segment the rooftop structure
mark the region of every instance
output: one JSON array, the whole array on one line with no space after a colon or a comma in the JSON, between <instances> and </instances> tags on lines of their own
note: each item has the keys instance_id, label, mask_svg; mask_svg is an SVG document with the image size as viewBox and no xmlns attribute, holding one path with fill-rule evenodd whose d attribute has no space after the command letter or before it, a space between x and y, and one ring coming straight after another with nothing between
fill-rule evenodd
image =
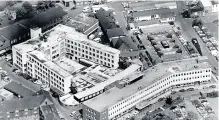
<instances>
[{"instance_id":1,"label":"rooftop structure","mask_svg":"<svg viewBox=\"0 0 219 120\"><path fill-rule=\"evenodd\" d=\"M79 64L79 63L68 58L64 58L66 57L63 58L55 62L56 64L69 73L71 73L71 74L80 70L85 67L81 64Z\"/></svg>"},{"instance_id":2,"label":"rooftop structure","mask_svg":"<svg viewBox=\"0 0 219 120\"><path fill-rule=\"evenodd\" d=\"M3 100L1 101L8 100L9 100L13 98L13 93L8 91L5 89L0 89L0 101Z\"/></svg>"},{"instance_id":3,"label":"rooftop structure","mask_svg":"<svg viewBox=\"0 0 219 120\"><path fill-rule=\"evenodd\" d=\"M137 64L133 64L126 69L120 72L114 76L111 77L107 80L98 84L86 91L78 93L75 96L78 98L82 98L86 96L88 96L99 91L103 90L108 86L113 83L124 78L125 77L126 77L137 70L140 69L141 66Z\"/></svg>"},{"instance_id":4,"label":"rooftop structure","mask_svg":"<svg viewBox=\"0 0 219 120\"><path fill-rule=\"evenodd\" d=\"M5 89L13 93L18 96L26 98L24 97L26 97L34 95L35 92L34 92L31 90L25 87L20 84L19 84L16 82L13 81L8 84L4 86L4 90Z\"/></svg>"},{"instance_id":5,"label":"rooftop structure","mask_svg":"<svg viewBox=\"0 0 219 120\"><path fill-rule=\"evenodd\" d=\"M85 105L95 110L100 112L121 101L134 94L143 89L148 87L154 83L172 74L175 74L193 70L200 69L210 68L210 66L207 62L199 63L194 59L186 59L188 60L176 61L165 63L161 63L151 68L150 68L143 73L145 73L144 77L140 80L132 84L120 89L120 88L115 87L110 89L104 93L99 96L92 99L88 101L84 102ZM108 103L104 102L107 98L107 102ZM98 104L100 103L105 103L103 104Z\"/></svg>"}]
</instances>

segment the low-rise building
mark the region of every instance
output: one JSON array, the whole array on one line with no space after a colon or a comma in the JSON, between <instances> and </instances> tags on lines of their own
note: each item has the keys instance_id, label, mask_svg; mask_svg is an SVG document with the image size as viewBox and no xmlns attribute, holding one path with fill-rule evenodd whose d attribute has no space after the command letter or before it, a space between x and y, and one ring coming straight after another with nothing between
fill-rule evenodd
<instances>
[{"instance_id":1,"label":"low-rise building","mask_svg":"<svg viewBox=\"0 0 219 120\"><path fill-rule=\"evenodd\" d=\"M99 5L93 5L92 8L93 13L95 13L101 8L107 11L109 9L107 5L103 4Z\"/></svg>"},{"instance_id":2,"label":"low-rise building","mask_svg":"<svg viewBox=\"0 0 219 120\"><path fill-rule=\"evenodd\" d=\"M65 25L75 28L76 30L83 33L84 34L89 36L91 34L96 30L99 28L99 23L97 19L90 17L82 16L85 14L83 14L69 20Z\"/></svg>"},{"instance_id":3,"label":"low-rise building","mask_svg":"<svg viewBox=\"0 0 219 120\"><path fill-rule=\"evenodd\" d=\"M87 101L83 103L83 120L90 119L94 119L98 120L107 119L115 119L119 117L123 113L133 108L138 103L144 100L152 100L157 97L166 92L173 89L186 86L193 86L207 83L211 82L211 66L206 62L201 61L194 59L185 59L187 60L168 62L170 63L161 63L154 66L145 71L143 78L131 84L127 85L123 87L113 87L107 91L97 97Z\"/></svg>"},{"instance_id":4,"label":"low-rise building","mask_svg":"<svg viewBox=\"0 0 219 120\"><path fill-rule=\"evenodd\" d=\"M159 8L161 9L157 9L142 11L130 13L132 14L132 16L136 22L141 21L146 21L150 20L159 19L161 23L162 22L166 22L175 21L175 15L173 11L171 9L167 8Z\"/></svg>"},{"instance_id":5,"label":"low-rise building","mask_svg":"<svg viewBox=\"0 0 219 120\"><path fill-rule=\"evenodd\" d=\"M48 92L43 91L42 95L40 92L38 95L32 96L26 98L18 99L20 100L15 99L1 102L0 105L0 119L5 120L13 120L17 119L28 120L42 120L40 119L49 120L61 120L56 109L51 97Z\"/></svg>"},{"instance_id":6,"label":"low-rise building","mask_svg":"<svg viewBox=\"0 0 219 120\"><path fill-rule=\"evenodd\" d=\"M5 89L0 89L0 101L11 100L13 97L13 93L9 91L8 91Z\"/></svg>"},{"instance_id":7,"label":"low-rise building","mask_svg":"<svg viewBox=\"0 0 219 120\"><path fill-rule=\"evenodd\" d=\"M204 7L204 11L205 13L218 12L219 10L219 6L218 1L214 0L200 0L202 3Z\"/></svg>"}]
</instances>

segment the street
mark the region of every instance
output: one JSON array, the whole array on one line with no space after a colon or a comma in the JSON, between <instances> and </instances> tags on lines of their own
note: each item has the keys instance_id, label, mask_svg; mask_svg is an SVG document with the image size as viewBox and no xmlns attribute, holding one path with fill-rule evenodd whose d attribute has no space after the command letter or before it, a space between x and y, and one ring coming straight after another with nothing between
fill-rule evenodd
<instances>
[{"instance_id":1,"label":"street","mask_svg":"<svg viewBox=\"0 0 219 120\"><path fill-rule=\"evenodd\" d=\"M181 23L181 28L183 31L185 36L186 35L188 39L188 41L191 41L192 38L197 38L198 41L200 45L201 51L203 56L207 56L208 57L208 61L213 68L214 66L217 70L213 69L212 69L216 74L216 76L218 76L218 63L215 57L211 55L210 51L209 50L205 45L201 39L192 27L192 20L190 18L188 19L183 18L182 15L178 14L176 16L176 21L179 21L180 25ZM183 8L184 2L182 1L177 1L178 12L179 11Z\"/></svg>"}]
</instances>

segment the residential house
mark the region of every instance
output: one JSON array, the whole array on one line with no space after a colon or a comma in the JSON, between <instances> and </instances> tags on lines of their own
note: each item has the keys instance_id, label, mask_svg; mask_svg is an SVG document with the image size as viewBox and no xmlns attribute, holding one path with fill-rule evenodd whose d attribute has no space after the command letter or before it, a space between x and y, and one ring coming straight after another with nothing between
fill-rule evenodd
<instances>
[{"instance_id":1,"label":"residential house","mask_svg":"<svg viewBox=\"0 0 219 120\"><path fill-rule=\"evenodd\" d=\"M44 32L63 22L62 17L63 19L63 16L67 14L67 13L62 10L63 9L59 7L55 7L49 9L44 12L40 13L37 15L29 19L22 20L18 22L7 27L1 29L0 32L0 53L4 53L10 50L11 50L11 46L25 41L29 39L30 39L30 29L38 27L42 29L42 32Z\"/></svg>"},{"instance_id":2,"label":"residential house","mask_svg":"<svg viewBox=\"0 0 219 120\"><path fill-rule=\"evenodd\" d=\"M26 120L61 120L55 107L53 103L53 101L49 93L45 91L39 91L35 96L31 96L26 98L18 99L20 100L15 99L1 102L0 107L0 119L3 120L13 120L17 119Z\"/></svg>"}]
</instances>

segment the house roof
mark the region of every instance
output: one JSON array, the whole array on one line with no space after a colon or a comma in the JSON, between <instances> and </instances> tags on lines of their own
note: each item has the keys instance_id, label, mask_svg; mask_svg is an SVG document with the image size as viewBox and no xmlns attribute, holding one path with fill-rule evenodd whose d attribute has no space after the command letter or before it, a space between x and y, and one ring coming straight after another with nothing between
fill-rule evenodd
<instances>
[{"instance_id":1,"label":"house roof","mask_svg":"<svg viewBox=\"0 0 219 120\"><path fill-rule=\"evenodd\" d=\"M21 115L26 116L39 114L39 109L40 109L43 115L46 120L60 120L60 118L58 115L58 113L53 103L52 99L50 95L47 91L40 90L38 93L38 95L31 96L24 98L19 99L14 99L6 101L0 102L0 119L2 116L3 120L5 118L7 118L7 113L10 112L14 112L17 110L21 111L19 112L20 114L22 110L24 111L25 109L34 110L34 108L37 112L35 113L31 112L27 112L30 114L24 114L25 112ZM36 108L38 109L35 109Z\"/></svg>"},{"instance_id":2,"label":"house roof","mask_svg":"<svg viewBox=\"0 0 219 120\"><path fill-rule=\"evenodd\" d=\"M102 8L101 8L97 11L96 15L97 19L98 19L100 24L106 32L107 28L108 29L116 28L117 27L113 19L110 15L110 12L105 10Z\"/></svg>"},{"instance_id":3,"label":"house roof","mask_svg":"<svg viewBox=\"0 0 219 120\"><path fill-rule=\"evenodd\" d=\"M3 87L5 88L5 89L9 91L19 95L23 97L26 97L31 96L35 93L33 91L25 87L20 84L19 84L16 82L13 81Z\"/></svg>"},{"instance_id":4,"label":"house roof","mask_svg":"<svg viewBox=\"0 0 219 120\"><path fill-rule=\"evenodd\" d=\"M131 50L129 49L135 50L139 49L138 48L134 42L133 44L133 42L130 37L131 36L124 36L126 37L121 37L117 39L112 39L111 43L112 47L123 51L126 50Z\"/></svg>"},{"instance_id":5,"label":"house roof","mask_svg":"<svg viewBox=\"0 0 219 120\"><path fill-rule=\"evenodd\" d=\"M26 19L19 22L21 24L29 28L34 27L41 27L51 22L52 21L57 19L67 14L61 7L54 7L52 8L51 8L47 10L46 11L39 14L29 19Z\"/></svg>"},{"instance_id":6,"label":"house roof","mask_svg":"<svg viewBox=\"0 0 219 120\"><path fill-rule=\"evenodd\" d=\"M108 38L116 37L123 36L125 35L122 28L114 28L110 29L107 29L107 34Z\"/></svg>"},{"instance_id":7,"label":"house roof","mask_svg":"<svg viewBox=\"0 0 219 120\"><path fill-rule=\"evenodd\" d=\"M166 13L173 13L173 11L171 9L167 8L159 8L161 9L156 9L143 11L133 12L133 16L134 18L139 17L145 16L156 15L158 14L159 15Z\"/></svg>"},{"instance_id":8,"label":"house roof","mask_svg":"<svg viewBox=\"0 0 219 120\"><path fill-rule=\"evenodd\" d=\"M25 28L18 24L15 24L11 25L0 30L0 35L1 35L8 39L8 40L12 40L17 38L22 35L26 34L29 30Z\"/></svg>"}]
</instances>

